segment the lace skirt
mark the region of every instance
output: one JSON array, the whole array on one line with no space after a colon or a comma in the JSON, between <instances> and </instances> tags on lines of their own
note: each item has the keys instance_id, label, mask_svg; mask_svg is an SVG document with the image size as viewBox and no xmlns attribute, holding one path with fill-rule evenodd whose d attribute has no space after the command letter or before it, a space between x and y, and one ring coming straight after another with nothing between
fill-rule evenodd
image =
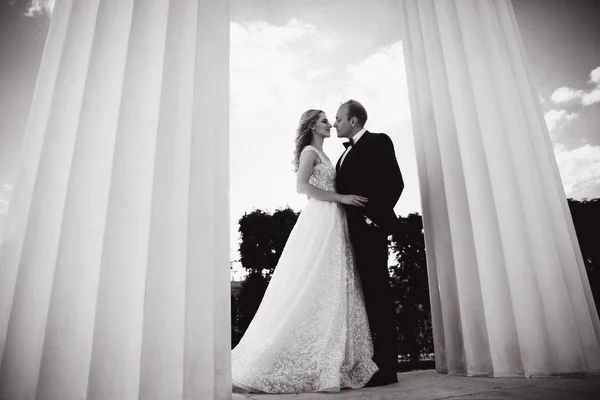
<instances>
[{"instance_id":1,"label":"lace skirt","mask_svg":"<svg viewBox=\"0 0 600 400\"><path fill-rule=\"evenodd\" d=\"M372 360L373 348L359 277L355 269L344 211L338 204L310 199L300 216L287 242L258 311L241 341L232 352L232 377L235 391L262 393L288 393L338 391L342 388L362 388L378 369Z\"/></svg>"}]
</instances>

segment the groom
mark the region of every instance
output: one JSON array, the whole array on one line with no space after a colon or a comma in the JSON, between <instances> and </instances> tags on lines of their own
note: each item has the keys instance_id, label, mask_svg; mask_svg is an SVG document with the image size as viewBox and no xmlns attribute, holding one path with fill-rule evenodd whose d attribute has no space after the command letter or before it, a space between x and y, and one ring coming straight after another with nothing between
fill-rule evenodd
<instances>
[{"instance_id":1,"label":"groom","mask_svg":"<svg viewBox=\"0 0 600 400\"><path fill-rule=\"evenodd\" d=\"M367 120L367 111L358 101L348 100L339 107L334 125L338 137L348 138L349 142L344 144L347 148L336 164L336 187L339 194L354 194L367 197L368 202L365 208L345 206L351 242L354 250L356 264L362 283L365 303L374 344L374 361L380 369L366 386L379 386L397 382L396 370L397 358L395 305L392 298L387 264L388 256L387 237L397 230L399 223L393 209L404 187L402 176L396 158L392 142L386 134L369 132L364 127Z\"/></svg>"}]
</instances>

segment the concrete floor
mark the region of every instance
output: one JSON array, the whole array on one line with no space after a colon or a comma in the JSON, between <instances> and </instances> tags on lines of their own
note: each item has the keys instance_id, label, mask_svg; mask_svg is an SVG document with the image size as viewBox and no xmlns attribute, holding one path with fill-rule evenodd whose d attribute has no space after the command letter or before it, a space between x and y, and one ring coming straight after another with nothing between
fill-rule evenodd
<instances>
[{"instance_id":1,"label":"concrete floor","mask_svg":"<svg viewBox=\"0 0 600 400\"><path fill-rule=\"evenodd\" d=\"M542 379L462 377L439 374L433 370L407 372L398 374L399 382L395 384L381 387L355 390L344 390L338 393L311 393L280 395L270 394L233 394L233 400L331 400L337 399L376 400L435 400L439 399L500 400L600 400L600 376L577 378L549 378Z\"/></svg>"}]
</instances>

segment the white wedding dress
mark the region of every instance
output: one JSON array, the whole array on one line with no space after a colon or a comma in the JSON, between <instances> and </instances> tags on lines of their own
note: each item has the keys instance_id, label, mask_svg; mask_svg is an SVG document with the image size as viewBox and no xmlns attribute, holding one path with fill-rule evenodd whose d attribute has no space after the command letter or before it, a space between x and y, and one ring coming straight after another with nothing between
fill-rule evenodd
<instances>
[{"instance_id":1,"label":"white wedding dress","mask_svg":"<svg viewBox=\"0 0 600 400\"><path fill-rule=\"evenodd\" d=\"M274 393L291 393L329 391L338 391L343 388L362 388L378 369L372 360L373 346L360 283L354 263L344 211L338 203L322 201L310 198L301 213L289 237L257 313L240 342L232 351L232 375L234 391ZM323 190L335 191L335 169L330 160L313 146L307 146L303 151L315 151L318 160L311 173L309 183Z\"/></svg>"}]
</instances>

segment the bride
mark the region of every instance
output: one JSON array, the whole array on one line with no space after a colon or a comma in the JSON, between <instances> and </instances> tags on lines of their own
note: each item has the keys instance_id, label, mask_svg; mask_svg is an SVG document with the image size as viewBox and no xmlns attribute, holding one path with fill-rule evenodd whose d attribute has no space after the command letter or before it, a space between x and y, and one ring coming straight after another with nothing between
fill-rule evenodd
<instances>
[{"instance_id":1,"label":"bride","mask_svg":"<svg viewBox=\"0 0 600 400\"><path fill-rule=\"evenodd\" d=\"M302 211L289 237L259 308L241 341L232 351L232 375L234 391L268 393L331 392L346 388L359 388L364 386L378 369L372 360L373 346L359 278L354 263L352 248L349 239L345 213L340 203L363 208L368 199L354 195L342 195L335 192L335 168L323 151L323 140L330 136L331 125L323 111L310 109L302 115L297 131L294 158L297 174L297 191L308 196L308 203Z\"/></svg>"}]
</instances>

